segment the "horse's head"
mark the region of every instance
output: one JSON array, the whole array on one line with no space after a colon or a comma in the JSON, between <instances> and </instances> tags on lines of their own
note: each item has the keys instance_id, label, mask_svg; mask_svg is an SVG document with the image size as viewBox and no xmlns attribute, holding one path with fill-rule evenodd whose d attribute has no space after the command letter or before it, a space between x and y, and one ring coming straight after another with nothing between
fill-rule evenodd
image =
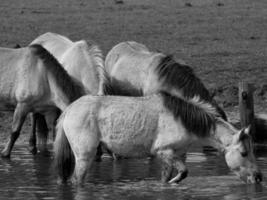
<instances>
[{"instance_id":1,"label":"horse's head","mask_svg":"<svg viewBox=\"0 0 267 200\"><path fill-rule=\"evenodd\" d=\"M227 146L225 154L226 163L232 171L244 181L247 183L258 183L262 181L262 175L256 163L256 160L253 152L253 148L251 136L249 135L250 129L251 128L245 128L247 129L243 129L233 136L231 143Z\"/></svg>"}]
</instances>

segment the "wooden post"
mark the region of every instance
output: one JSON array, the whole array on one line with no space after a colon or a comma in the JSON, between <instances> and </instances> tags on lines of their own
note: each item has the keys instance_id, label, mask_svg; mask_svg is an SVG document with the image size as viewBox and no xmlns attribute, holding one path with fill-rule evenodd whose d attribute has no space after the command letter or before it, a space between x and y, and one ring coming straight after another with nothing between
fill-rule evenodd
<instances>
[{"instance_id":1,"label":"wooden post","mask_svg":"<svg viewBox=\"0 0 267 200\"><path fill-rule=\"evenodd\" d=\"M250 124L251 126L251 135L254 140L255 138L255 132L254 113L254 107L253 96L254 88L252 84L247 83L243 81L239 82L239 107L240 115L241 127L244 128L249 126Z\"/></svg>"}]
</instances>

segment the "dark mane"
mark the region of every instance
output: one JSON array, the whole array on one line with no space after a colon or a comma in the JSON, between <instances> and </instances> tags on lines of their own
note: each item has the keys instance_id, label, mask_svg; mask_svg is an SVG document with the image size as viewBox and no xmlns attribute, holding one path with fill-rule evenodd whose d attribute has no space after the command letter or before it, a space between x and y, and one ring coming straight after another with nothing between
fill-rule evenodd
<instances>
[{"instance_id":1,"label":"dark mane","mask_svg":"<svg viewBox=\"0 0 267 200\"><path fill-rule=\"evenodd\" d=\"M126 96L144 96L144 95L141 89L139 90L135 88L137 87L131 86L133 85L129 82L126 83L123 81L118 80L114 78L112 78L107 75L106 75L104 80L103 83L103 94L105 95L109 95ZM122 86L127 85L127 88L126 88Z\"/></svg>"},{"instance_id":2,"label":"dark mane","mask_svg":"<svg viewBox=\"0 0 267 200\"><path fill-rule=\"evenodd\" d=\"M70 77L68 73L66 71L57 60L54 56L49 53L44 47L38 44L32 44L34 45L29 45L32 50L32 52L42 60L47 70L55 77L55 82L56 80L57 84L62 90L69 99L70 102L72 102L86 93L83 86L77 81Z\"/></svg>"},{"instance_id":3,"label":"dark mane","mask_svg":"<svg viewBox=\"0 0 267 200\"><path fill-rule=\"evenodd\" d=\"M208 136L211 130L211 129L215 129L216 115L216 110L211 104L200 102L195 102L199 104L207 105L207 110L204 110L204 108L193 103L189 101L185 101L184 99L173 96L167 92L161 91L160 93L163 99L163 103L166 108L172 113L175 119L179 118L185 127L190 133L194 134L199 137L203 137Z\"/></svg>"},{"instance_id":4,"label":"dark mane","mask_svg":"<svg viewBox=\"0 0 267 200\"><path fill-rule=\"evenodd\" d=\"M203 100L210 102L211 101L211 97L208 90L205 87L201 81L194 73L192 68L186 65L183 65L175 61L171 55L166 55L168 56L163 57L160 62L156 69L156 71L158 75L159 80L163 82L166 86L176 88L174 89L182 90L183 92L183 96L186 98L191 98L195 96L196 95L200 96Z\"/></svg>"},{"instance_id":5,"label":"dark mane","mask_svg":"<svg viewBox=\"0 0 267 200\"><path fill-rule=\"evenodd\" d=\"M194 96L198 96L204 101L211 103L216 108L218 112L224 120L227 120L226 114L224 112L217 104L212 98L209 92L206 88L202 82L194 73L193 69L189 66L181 64L175 61L171 55L166 55L168 56L163 57L158 65L155 70L158 75L159 82L160 81L162 81L163 85L167 86L169 88L173 88L182 91L182 95L187 99L188 98L193 98Z\"/></svg>"}]
</instances>

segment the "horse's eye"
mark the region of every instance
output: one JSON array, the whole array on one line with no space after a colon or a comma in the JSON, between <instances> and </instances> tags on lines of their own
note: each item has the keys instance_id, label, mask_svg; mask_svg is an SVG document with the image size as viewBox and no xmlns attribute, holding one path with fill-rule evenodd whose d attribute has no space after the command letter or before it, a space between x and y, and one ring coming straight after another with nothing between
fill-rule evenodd
<instances>
[{"instance_id":1,"label":"horse's eye","mask_svg":"<svg viewBox=\"0 0 267 200\"><path fill-rule=\"evenodd\" d=\"M242 158L243 157L247 157L248 156L248 152L246 151L242 152L241 153Z\"/></svg>"}]
</instances>

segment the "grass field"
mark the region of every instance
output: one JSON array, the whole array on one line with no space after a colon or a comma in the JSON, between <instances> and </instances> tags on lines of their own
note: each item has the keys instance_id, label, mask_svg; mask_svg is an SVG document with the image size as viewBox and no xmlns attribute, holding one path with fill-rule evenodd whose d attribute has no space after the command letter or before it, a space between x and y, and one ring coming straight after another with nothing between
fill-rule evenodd
<instances>
[{"instance_id":1,"label":"grass field","mask_svg":"<svg viewBox=\"0 0 267 200\"><path fill-rule=\"evenodd\" d=\"M58 33L66 36L73 40L92 40L99 44L105 54L115 45L121 41L132 40L143 43L151 49L157 50L172 54L177 58L183 60L195 69L196 73L203 81L207 87L218 93L217 98L220 104L224 106L227 111L236 111L237 99L237 84L241 79L255 84L256 90L255 95L256 111L267 111L267 65L267 0L249 0L157 0L124 0L122 4L116 4L114 0L0 0L0 46L5 47L11 47L18 43L23 46L27 45L39 35L49 31ZM10 114L4 114L0 113L2 117L0 131L5 132L9 130L11 121Z\"/></svg>"}]
</instances>

